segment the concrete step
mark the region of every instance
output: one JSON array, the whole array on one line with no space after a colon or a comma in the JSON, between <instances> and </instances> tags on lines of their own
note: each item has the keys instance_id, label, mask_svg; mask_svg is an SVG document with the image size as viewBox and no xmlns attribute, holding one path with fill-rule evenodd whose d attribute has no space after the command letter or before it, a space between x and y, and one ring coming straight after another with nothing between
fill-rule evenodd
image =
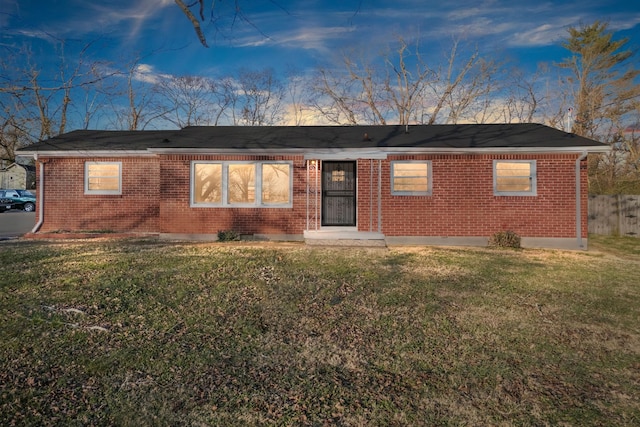
<instances>
[{"instance_id":1,"label":"concrete step","mask_svg":"<svg viewBox=\"0 0 640 427\"><path fill-rule=\"evenodd\" d=\"M385 237L382 233L372 232L366 232L347 230L342 230L330 229L328 230L316 230L304 232L304 239L306 244L316 246L347 246L370 247L386 247Z\"/></svg>"}]
</instances>

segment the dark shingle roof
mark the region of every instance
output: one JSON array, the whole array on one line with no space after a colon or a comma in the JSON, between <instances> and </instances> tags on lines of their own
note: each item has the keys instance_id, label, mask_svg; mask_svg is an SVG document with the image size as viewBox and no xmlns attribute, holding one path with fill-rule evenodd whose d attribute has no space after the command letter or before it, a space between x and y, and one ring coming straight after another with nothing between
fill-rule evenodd
<instances>
[{"instance_id":1,"label":"dark shingle roof","mask_svg":"<svg viewBox=\"0 0 640 427\"><path fill-rule=\"evenodd\" d=\"M20 150L27 153L77 151L89 152L96 151L196 150L301 150L352 149L394 151L404 148L423 149L459 150L506 149L512 148L525 149L586 149L600 151L606 148L605 144L539 124L462 124L458 125L417 125L406 128L402 126L311 126L295 127L281 126L259 127L190 127L180 130L148 131L104 131L82 130L70 132L35 144Z\"/></svg>"}]
</instances>

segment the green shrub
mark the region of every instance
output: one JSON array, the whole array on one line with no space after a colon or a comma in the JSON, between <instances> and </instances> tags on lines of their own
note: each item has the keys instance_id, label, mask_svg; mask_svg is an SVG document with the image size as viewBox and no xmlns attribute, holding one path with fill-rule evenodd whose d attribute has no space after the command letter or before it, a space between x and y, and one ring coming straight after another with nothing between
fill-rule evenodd
<instances>
[{"instance_id":1,"label":"green shrub","mask_svg":"<svg viewBox=\"0 0 640 427\"><path fill-rule=\"evenodd\" d=\"M218 234L218 240L222 242L235 241L239 241L240 239L240 234L237 232L233 230L219 230L217 236Z\"/></svg>"},{"instance_id":2,"label":"green shrub","mask_svg":"<svg viewBox=\"0 0 640 427\"><path fill-rule=\"evenodd\" d=\"M521 237L516 233L512 231L508 230L504 231L498 232L492 235L489 240L489 246L493 247L512 248L521 248Z\"/></svg>"}]
</instances>

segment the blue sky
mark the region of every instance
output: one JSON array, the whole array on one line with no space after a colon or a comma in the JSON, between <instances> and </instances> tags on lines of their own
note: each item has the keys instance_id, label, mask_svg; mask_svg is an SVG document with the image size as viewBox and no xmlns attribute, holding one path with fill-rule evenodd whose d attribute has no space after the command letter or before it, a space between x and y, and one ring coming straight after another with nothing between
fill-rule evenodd
<instances>
[{"instance_id":1,"label":"blue sky","mask_svg":"<svg viewBox=\"0 0 640 427\"><path fill-rule=\"evenodd\" d=\"M443 2L411 0L382 1L378 0L306 0L300 1L278 0L240 0L246 20L234 16L234 0L219 0L215 2L220 20L217 25L207 22L202 23L210 45L209 50L201 46L190 24L173 0L111 0L107 2L86 0L0 0L0 43L5 49L33 42L44 53L50 37L88 41L95 40L101 55L110 60L119 60L127 55L142 54L149 65L161 73L174 74L202 73L243 67L256 68L270 66L278 69L290 65L305 68L324 61L344 49L366 49L372 52L383 51L388 41L399 35L408 39L420 38L423 48L458 37L477 43L482 51L513 58L525 66L541 61L560 61L564 52L556 46L565 35L567 27L600 20L609 22L609 28L620 35L631 38L630 47L640 48L640 2L613 0L527 1L520 0L458 1ZM205 13L209 13L213 0L205 0Z\"/></svg>"},{"instance_id":2,"label":"blue sky","mask_svg":"<svg viewBox=\"0 0 640 427\"><path fill-rule=\"evenodd\" d=\"M420 40L421 51L442 51L442 60L452 39L457 38L478 46L481 53L509 60L525 70L533 71L540 62L551 63L560 61L568 54L558 44L567 34L567 27L605 21L617 37L630 37L628 47L640 51L640 2L624 0L577 0L555 1L493 0L456 1L384 0L238 0L242 10L242 16L234 14L235 0L204 0L206 21L202 23L210 48L203 48L190 23L173 0L48 0L0 0L0 51L15 52L28 45L36 62L57 61L59 54L52 48L54 40L66 40L68 51L92 43L90 50L92 59L124 64L137 56L149 72L165 75L225 75L241 68L257 70L272 67L278 72L294 66L299 72L332 62L346 49L377 56L389 48L389 42L401 36L406 40ZM212 3L216 23L210 22Z\"/></svg>"}]
</instances>

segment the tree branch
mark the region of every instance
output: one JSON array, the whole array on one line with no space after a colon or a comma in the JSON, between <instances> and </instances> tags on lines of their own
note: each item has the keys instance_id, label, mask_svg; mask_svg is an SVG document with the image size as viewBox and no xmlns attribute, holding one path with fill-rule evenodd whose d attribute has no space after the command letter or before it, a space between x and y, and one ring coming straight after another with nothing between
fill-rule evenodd
<instances>
[{"instance_id":1,"label":"tree branch","mask_svg":"<svg viewBox=\"0 0 640 427\"><path fill-rule=\"evenodd\" d=\"M180 7L183 12L191 22L198 37L201 43L205 47L209 47L199 22L185 3L181 0L174 0L176 4ZM200 0L201 8L203 0ZM201 14L202 16L202 9Z\"/></svg>"}]
</instances>

